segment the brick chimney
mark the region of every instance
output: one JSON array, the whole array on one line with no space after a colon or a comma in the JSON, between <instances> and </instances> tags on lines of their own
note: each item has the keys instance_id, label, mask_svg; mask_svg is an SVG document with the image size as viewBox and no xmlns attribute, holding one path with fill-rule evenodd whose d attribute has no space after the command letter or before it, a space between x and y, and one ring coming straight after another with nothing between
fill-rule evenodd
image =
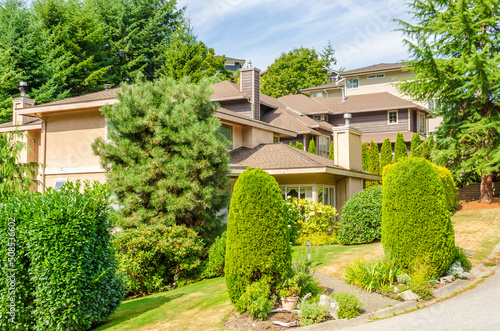
<instances>
[{"instance_id":1,"label":"brick chimney","mask_svg":"<svg viewBox=\"0 0 500 331\"><path fill-rule=\"evenodd\" d=\"M344 114L345 125L341 127L333 127L334 151L334 161L336 165L351 170L362 171L362 153L361 148L362 140L361 136L362 132L355 128L350 126L350 120L352 116L351 114Z\"/></svg>"},{"instance_id":2,"label":"brick chimney","mask_svg":"<svg viewBox=\"0 0 500 331\"><path fill-rule=\"evenodd\" d=\"M256 68L251 67L251 60L249 63L250 68L240 69L240 91L249 97L251 106L251 113L253 119L260 120L260 70Z\"/></svg>"},{"instance_id":3,"label":"brick chimney","mask_svg":"<svg viewBox=\"0 0 500 331\"><path fill-rule=\"evenodd\" d=\"M33 107L35 104L35 100L26 98L26 94L27 84L26 82L20 82L20 98L13 99L13 115L12 119L14 125L22 125L26 123L31 120L30 118L22 115L18 115L17 112L19 109Z\"/></svg>"}]
</instances>

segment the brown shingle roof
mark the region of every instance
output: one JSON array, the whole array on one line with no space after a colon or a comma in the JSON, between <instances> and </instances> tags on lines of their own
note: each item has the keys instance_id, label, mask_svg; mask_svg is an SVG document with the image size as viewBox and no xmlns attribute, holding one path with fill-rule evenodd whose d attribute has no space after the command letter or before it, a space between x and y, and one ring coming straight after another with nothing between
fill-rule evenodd
<instances>
[{"instance_id":1,"label":"brown shingle roof","mask_svg":"<svg viewBox=\"0 0 500 331\"><path fill-rule=\"evenodd\" d=\"M4 128L15 127L14 123L11 120L10 122L2 123L0 124L0 128ZM21 125L31 125L36 124L41 122L40 119L36 118L37 119L33 119Z\"/></svg>"},{"instance_id":2,"label":"brown shingle roof","mask_svg":"<svg viewBox=\"0 0 500 331\"><path fill-rule=\"evenodd\" d=\"M399 62L397 63L382 63L359 68L345 71L341 73L339 73L343 76L355 74L369 73L372 72L388 70L401 69L406 64Z\"/></svg>"},{"instance_id":3,"label":"brown shingle roof","mask_svg":"<svg viewBox=\"0 0 500 331\"><path fill-rule=\"evenodd\" d=\"M301 94L291 95L284 96L278 99L280 101L284 104L290 108L298 111L304 114L325 114L329 113L328 109L318 103L313 101L311 98Z\"/></svg>"},{"instance_id":4,"label":"brown shingle roof","mask_svg":"<svg viewBox=\"0 0 500 331\"><path fill-rule=\"evenodd\" d=\"M310 99L329 109L332 113L337 114L359 112L396 109L417 108L423 110L425 109L416 104L387 92L383 92L379 93L368 94L347 96L343 102L342 97L335 97L331 98L315 97Z\"/></svg>"},{"instance_id":5,"label":"brown shingle roof","mask_svg":"<svg viewBox=\"0 0 500 331\"><path fill-rule=\"evenodd\" d=\"M120 89L120 87L115 88L98 92L83 95L47 103L35 106L34 108L41 107L57 105L62 105L76 103L96 101L101 100L114 99L118 96L116 94Z\"/></svg>"},{"instance_id":6,"label":"brown shingle roof","mask_svg":"<svg viewBox=\"0 0 500 331\"><path fill-rule=\"evenodd\" d=\"M337 88L341 88L341 86L340 86L335 83L329 83L327 84L321 85L308 88L302 89L299 91L312 91L326 89Z\"/></svg>"},{"instance_id":7,"label":"brown shingle roof","mask_svg":"<svg viewBox=\"0 0 500 331\"><path fill-rule=\"evenodd\" d=\"M294 113L293 115L291 111L281 108L274 109L276 110L269 111L262 115L261 120L272 125L288 129L294 131L298 133L309 133L313 132L309 126L304 123L297 118L301 116Z\"/></svg>"},{"instance_id":8,"label":"brown shingle roof","mask_svg":"<svg viewBox=\"0 0 500 331\"><path fill-rule=\"evenodd\" d=\"M277 143L273 144L262 144L252 149L242 147L230 152L231 163L244 166L257 167L264 169L296 168L319 167L327 166L342 169L344 168L335 165L333 161L327 158L310 153L282 143Z\"/></svg>"},{"instance_id":9,"label":"brown shingle roof","mask_svg":"<svg viewBox=\"0 0 500 331\"><path fill-rule=\"evenodd\" d=\"M375 143L380 144L388 137L391 143L395 143L396 141L397 136L397 132L383 132L381 133L363 133L362 136L362 141L364 141L368 143L373 140ZM402 133L404 137L405 142L411 142L412 138L415 133L416 132L408 131L404 131L400 133ZM423 140L426 138L424 136L420 135L421 140Z\"/></svg>"},{"instance_id":10,"label":"brown shingle roof","mask_svg":"<svg viewBox=\"0 0 500 331\"><path fill-rule=\"evenodd\" d=\"M223 81L212 85L213 91L211 98L211 100L216 100L228 98L242 98L242 99L246 97L243 93L241 93L238 85L229 81Z\"/></svg>"}]
</instances>

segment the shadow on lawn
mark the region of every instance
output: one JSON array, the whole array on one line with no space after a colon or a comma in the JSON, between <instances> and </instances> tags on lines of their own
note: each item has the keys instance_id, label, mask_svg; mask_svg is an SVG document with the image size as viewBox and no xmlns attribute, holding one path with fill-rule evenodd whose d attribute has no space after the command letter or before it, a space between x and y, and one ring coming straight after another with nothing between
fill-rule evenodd
<instances>
[{"instance_id":1,"label":"shadow on lawn","mask_svg":"<svg viewBox=\"0 0 500 331\"><path fill-rule=\"evenodd\" d=\"M95 331L108 329L118 324L134 318L144 313L152 310L169 302L185 295L184 293L174 294L169 295L168 291L165 293L160 293L140 298L122 302L122 303L115 313L106 321L100 324L94 326L91 330L95 330Z\"/></svg>"}]
</instances>

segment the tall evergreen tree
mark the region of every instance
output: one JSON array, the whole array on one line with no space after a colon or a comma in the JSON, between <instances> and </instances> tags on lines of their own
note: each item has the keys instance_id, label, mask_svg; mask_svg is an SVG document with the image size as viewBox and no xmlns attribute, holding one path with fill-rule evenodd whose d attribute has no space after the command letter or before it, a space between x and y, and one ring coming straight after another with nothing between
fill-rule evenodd
<instances>
[{"instance_id":1,"label":"tall evergreen tree","mask_svg":"<svg viewBox=\"0 0 500 331\"><path fill-rule=\"evenodd\" d=\"M332 141L330 145L329 154L329 159L334 160L334 141Z\"/></svg>"},{"instance_id":2,"label":"tall evergreen tree","mask_svg":"<svg viewBox=\"0 0 500 331\"><path fill-rule=\"evenodd\" d=\"M379 150L378 145L372 141L370 143L370 147L368 151L368 153L369 163L370 167L368 171L376 175L380 175L380 167Z\"/></svg>"},{"instance_id":3,"label":"tall evergreen tree","mask_svg":"<svg viewBox=\"0 0 500 331\"><path fill-rule=\"evenodd\" d=\"M308 152L314 154L316 154L316 149L315 142L314 138L311 138L308 148Z\"/></svg>"},{"instance_id":4,"label":"tall evergreen tree","mask_svg":"<svg viewBox=\"0 0 500 331\"><path fill-rule=\"evenodd\" d=\"M418 133L414 133L414 134L412 137L410 151L412 157L421 157L422 155L422 146L420 138L420 136Z\"/></svg>"},{"instance_id":5,"label":"tall evergreen tree","mask_svg":"<svg viewBox=\"0 0 500 331\"><path fill-rule=\"evenodd\" d=\"M427 137L422 144L422 157L428 160L431 160L431 155L434 144L434 141L432 137Z\"/></svg>"},{"instance_id":6,"label":"tall evergreen tree","mask_svg":"<svg viewBox=\"0 0 500 331\"><path fill-rule=\"evenodd\" d=\"M390 141L388 137L383 142L381 149L380 156L380 167L381 173L386 165L391 164L392 164L393 160L392 150L392 146Z\"/></svg>"},{"instance_id":7,"label":"tall evergreen tree","mask_svg":"<svg viewBox=\"0 0 500 331\"><path fill-rule=\"evenodd\" d=\"M400 90L418 101L437 99L438 103L433 115L443 117L443 122L436 133L436 145L433 154L433 161L450 169L457 179L467 177L467 173L473 172L481 176L481 200L491 200L493 196L492 173L500 171L500 89L498 83L500 79L500 56L500 35L499 30L500 0L466 0L460 1L417 0L409 2L410 11L413 15L411 22L399 21L401 30L409 38L405 41L412 56L406 67L414 73L414 77L401 81Z\"/></svg>"},{"instance_id":8,"label":"tall evergreen tree","mask_svg":"<svg viewBox=\"0 0 500 331\"><path fill-rule=\"evenodd\" d=\"M368 171L369 167L370 167L369 162L367 146L366 142L363 141L362 144L362 169L366 171Z\"/></svg>"},{"instance_id":9,"label":"tall evergreen tree","mask_svg":"<svg viewBox=\"0 0 500 331\"><path fill-rule=\"evenodd\" d=\"M101 110L111 125L109 127L110 142L106 143L102 138L96 140L93 145L94 152L101 157L101 164L106 170L111 189L123 207L119 210L120 222L124 227L134 227L141 224L162 223L167 225L184 224L198 231L205 237L218 231L222 225L218 212L227 206L227 195L220 195L227 190L228 157L225 139L219 134L220 122L214 115L216 104L210 102L211 90L210 81L204 79L198 84L190 83L187 77L178 82L169 78L151 82L138 82L132 87L124 86L118 97L120 102L112 106L105 106Z\"/></svg>"},{"instance_id":10,"label":"tall evergreen tree","mask_svg":"<svg viewBox=\"0 0 500 331\"><path fill-rule=\"evenodd\" d=\"M399 132L398 131L395 146L394 159L394 163L396 163L402 159L403 158L408 156L408 153L406 145L403 134Z\"/></svg>"}]
</instances>

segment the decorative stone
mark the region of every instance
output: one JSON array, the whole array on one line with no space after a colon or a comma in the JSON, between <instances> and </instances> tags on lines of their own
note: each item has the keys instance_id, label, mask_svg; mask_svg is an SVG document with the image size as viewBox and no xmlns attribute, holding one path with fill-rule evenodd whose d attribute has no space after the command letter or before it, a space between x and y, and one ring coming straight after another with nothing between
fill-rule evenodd
<instances>
[{"instance_id":1,"label":"decorative stone","mask_svg":"<svg viewBox=\"0 0 500 331\"><path fill-rule=\"evenodd\" d=\"M394 287L394 291L395 293L399 293L399 289L396 287Z\"/></svg>"},{"instance_id":2,"label":"decorative stone","mask_svg":"<svg viewBox=\"0 0 500 331\"><path fill-rule=\"evenodd\" d=\"M329 314L329 316L335 319L338 319L338 312L339 306L336 300L326 295L320 295L319 305L323 306L328 310Z\"/></svg>"},{"instance_id":3,"label":"decorative stone","mask_svg":"<svg viewBox=\"0 0 500 331\"><path fill-rule=\"evenodd\" d=\"M440 284L452 283L455 279L456 278L452 275L448 275L450 276L441 277L439 281Z\"/></svg>"},{"instance_id":4,"label":"decorative stone","mask_svg":"<svg viewBox=\"0 0 500 331\"><path fill-rule=\"evenodd\" d=\"M408 290L398 294L398 297L405 301L418 300L421 298L421 297L410 290Z\"/></svg>"}]
</instances>

